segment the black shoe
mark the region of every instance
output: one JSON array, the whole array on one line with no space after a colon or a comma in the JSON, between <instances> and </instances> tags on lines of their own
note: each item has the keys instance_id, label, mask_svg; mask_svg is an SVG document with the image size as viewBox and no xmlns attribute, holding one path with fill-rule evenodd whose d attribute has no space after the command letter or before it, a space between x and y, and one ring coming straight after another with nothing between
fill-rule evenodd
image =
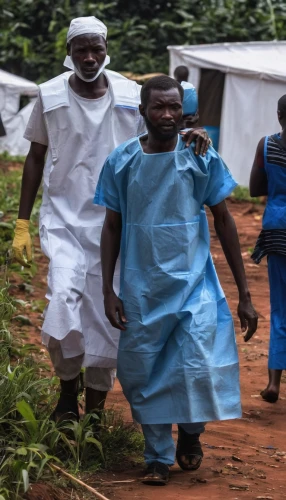
<instances>
[{"instance_id":1,"label":"black shoe","mask_svg":"<svg viewBox=\"0 0 286 500\"><path fill-rule=\"evenodd\" d=\"M61 393L56 407L52 414L50 418L57 423L60 423L68 420L79 421L78 399L77 394L71 394Z\"/></svg>"},{"instance_id":2,"label":"black shoe","mask_svg":"<svg viewBox=\"0 0 286 500\"><path fill-rule=\"evenodd\" d=\"M143 483L147 485L159 486L163 486L167 484L169 480L170 473L169 470L169 466L160 462L155 461L148 465L143 479L142 482Z\"/></svg>"},{"instance_id":3,"label":"black shoe","mask_svg":"<svg viewBox=\"0 0 286 500\"><path fill-rule=\"evenodd\" d=\"M176 456L177 462L181 469L187 471L193 471L197 470L200 466L203 458L203 453L201 445L199 438L201 434L188 434L182 427L178 426L178 441L177 445Z\"/></svg>"}]
</instances>

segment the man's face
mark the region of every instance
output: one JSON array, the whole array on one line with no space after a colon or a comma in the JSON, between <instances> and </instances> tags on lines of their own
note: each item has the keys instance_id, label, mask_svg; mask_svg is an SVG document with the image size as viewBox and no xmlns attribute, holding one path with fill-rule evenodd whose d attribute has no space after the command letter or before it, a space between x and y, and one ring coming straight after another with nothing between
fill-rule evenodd
<instances>
[{"instance_id":1,"label":"man's face","mask_svg":"<svg viewBox=\"0 0 286 500\"><path fill-rule=\"evenodd\" d=\"M145 119L147 128L156 138L164 141L172 138L177 135L179 128L179 124L182 117L182 103L180 94L177 88L173 88L167 91L156 90L154 89L150 92L148 105L145 109L140 106L140 110Z\"/></svg>"},{"instance_id":2,"label":"man's face","mask_svg":"<svg viewBox=\"0 0 286 500\"><path fill-rule=\"evenodd\" d=\"M84 78L90 79L94 77L98 71L100 67L104 62L107 52L107 46L103 37L99 35L86 34L84 35L80 35L73 38L67 48L67 52L71 57L74 65Z\"/></svg>"}]
</instances>

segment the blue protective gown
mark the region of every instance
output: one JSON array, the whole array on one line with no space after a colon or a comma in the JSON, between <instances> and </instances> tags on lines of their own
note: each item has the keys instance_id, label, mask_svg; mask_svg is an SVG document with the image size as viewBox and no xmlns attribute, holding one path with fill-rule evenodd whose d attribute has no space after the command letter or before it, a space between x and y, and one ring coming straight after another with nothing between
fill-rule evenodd
<instances>
[{"instance_id":1,"label":"blue protective gown","mask_svg":"<svg viewBox=\"0 0 286 500\"><path fill-rule=\"evenodd\" d=\"M241 417L238 358L232 318L210 254L210 240L207 219L203 205L216 205L231 193L236 184L227 168L215 150L210 148L205 158L196 157L192 148L185 148L185 144L179 136L176 148L173 152L154 154L145 154L137 137L118 147L108 158L102 170L96 192L95 203L109 208L122 214L121 267L121 294L128 323L126 331L121 332L118 360L118 377L135 419L142 424L205 422L213 420Z\"/></svg>"}]
</instances>

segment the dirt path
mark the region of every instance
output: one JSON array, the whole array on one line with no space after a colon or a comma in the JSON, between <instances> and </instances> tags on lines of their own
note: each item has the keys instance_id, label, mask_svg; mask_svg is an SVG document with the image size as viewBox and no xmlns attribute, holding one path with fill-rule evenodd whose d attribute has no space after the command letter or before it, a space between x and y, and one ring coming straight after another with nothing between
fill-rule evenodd
<instances>
[{"instance_id":1,"label":"dirt path","mask_svg":"<svg viewBox=\"0 0 286 500\"><path fill-rule=\"evenodd\" d=\"M139 467L131 470L95 475L90 484L98 489L112 500L185 500L193 498L218 500L253 499L268 499L278 500L286 498L285 484L286 470L286 440L285 425L286 403L286 385L282 384L281 399L274 405L264 402L259 395L261 389L265 387L267 380L267 356L269 332L269 296L266 261L259 266L253 264L250 258L250 251L253 247L261 225L261 215L264 207L253 207L247 203L230 203L230 209L235 218L240 236L242 251L253 301L260 318L258 332L250 342L245 344L241 335L238 322L236 318L237 292L230 272L223 256L218 240L211 229L213 258L225 292L235 318L238 346L240 358L243 418L235 421L208 424L206 432L202 437L205 456L200 470L194 473L183 473L176 464L172 470L172 476L169 485L164 488L155 488L141 485L140 480L143 471ZM31 295L34 300L44 300L46 263L42 258L38 273L34 280L34 290ZM115 389L108 397L108 404L123 408L126 420L131 420L129 409L117 382ZM33 327L29 327L29 337L31 342L39 343L39 333L41 320L39 312L32 312ZM132 479L132 482L111 484L111 481L123 481ZM177 431L174 427L174 439Z\"/></svg>"}]
</instances>

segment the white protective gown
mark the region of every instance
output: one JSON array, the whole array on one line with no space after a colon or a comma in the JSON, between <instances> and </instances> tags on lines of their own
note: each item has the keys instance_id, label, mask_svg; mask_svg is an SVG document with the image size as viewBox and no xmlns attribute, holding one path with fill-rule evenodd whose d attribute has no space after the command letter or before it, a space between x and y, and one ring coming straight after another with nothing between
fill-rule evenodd
<instances>
[{"instance_id":1,"label":"white protective gown","mask_svg":"<svg viewBox=\"0 0 286 500\"><path fill-rule=\"evenodd\" d=\"M104 315L100 258L100 237L106 209L93 205L93 198L100 171L108 155L122 142L139 134L144 130L144 123L139 113L138 106L140 102L140 86L112 71L103 71L108 81L108 91L101 99L92 100L83 98L74 93L69 85L68 80L73 72L67 72L39 86L48 138L48 156L44 170L43 193L43 200L40 213L40 234L42 250L50 260L48 279L48 295L49 303L45 311L42 334L44 343L48 345L50 336L60 341L63 355L66 359L85 353L84 366L95 366L115 369L116 363L119 332L111 327ZM118 288L118 270L113 284Z\"/></svg>"}]
</instances>

